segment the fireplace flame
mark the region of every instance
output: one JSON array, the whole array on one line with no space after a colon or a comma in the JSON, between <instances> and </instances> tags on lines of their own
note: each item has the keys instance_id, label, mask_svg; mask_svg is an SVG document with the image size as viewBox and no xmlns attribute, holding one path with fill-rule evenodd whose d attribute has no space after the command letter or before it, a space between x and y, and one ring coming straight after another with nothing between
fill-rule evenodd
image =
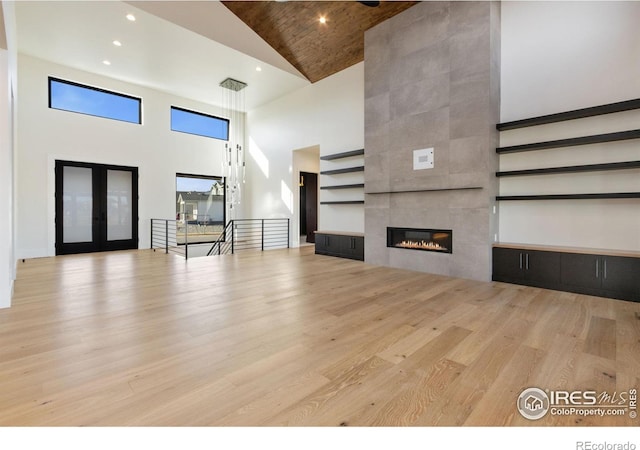
<instances>
[{"instance_id":1,"label":"fireplace flame","mask_svg":"<svg viewBox=\"0 0 640 450\"><path fill-rule=\"evenodd\" d=\"M428 242L423 240L419 241L410 241L404 240L397 244L396 243L396 247L408 248L413 249L422 249L442 251L448 251L448 249L435 242L430 241Z\"/></svg>"}]
</instances>

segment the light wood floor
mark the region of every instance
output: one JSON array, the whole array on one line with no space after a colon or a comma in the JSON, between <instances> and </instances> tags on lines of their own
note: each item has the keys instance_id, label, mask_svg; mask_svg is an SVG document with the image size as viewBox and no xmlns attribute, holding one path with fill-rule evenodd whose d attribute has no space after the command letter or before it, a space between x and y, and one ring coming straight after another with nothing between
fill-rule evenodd
<instances>
[{"instance_id":1,"label":"light wood floor","mask_svg":"<svg viewBox=\"0 0 640 450\"><path fill-rule=\"evenodd\" d=\"M0 311L0 425L194 425L398 426L457 425L639 425L638 419L607 417L548 416L534 423L520 417L515 402L523 388L599 390L614 393L640 387L640 304L499 283L476 282L373 266L354 261L315 255L312 247L209 258L184 259L147 250L35 259L20 263L12 308Z\"/></svg>"}]
</instances>

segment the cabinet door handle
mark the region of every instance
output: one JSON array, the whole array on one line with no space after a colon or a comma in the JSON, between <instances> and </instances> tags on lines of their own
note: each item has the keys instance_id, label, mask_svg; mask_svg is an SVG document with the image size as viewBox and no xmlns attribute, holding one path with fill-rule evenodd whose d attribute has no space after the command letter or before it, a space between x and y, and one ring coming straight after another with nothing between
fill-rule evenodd
<instances>
[{"instance_id":1,"label":"cabinet door handle","mask_svg":"<svg viewBox=\"0 0 640 450\"><path fill-rule=\"evenodd\" d=\"M604 268L604 279L607 279L607 260L605 259L603 260Z\"/></svg>"},{"instance_id":2,"label":"cabinet door handle","mask_svg":"<svg viewBox=\"0 0 640 450\"><path fill-rule=\"evenodd\" d=\"M522 269L523 267L523 260L522 260L523 255L521 252L519 255L519 268Z\"/></svg>"},{"instance_id":3,"label":"cabinet door handle","mask_svg":"<svg viewBox=\"0 0 640 450\"><path fill-rule=\"evenodd\" d=\"M527 252L526 257L526 270L529 270L529 255Z\"/></svg>"},{"instance_id":4,"label":"cabinet door handle","mask_svg":"<svg viewBox=\"0 0 640 450\"><path fill-rule=\"evenodd\" d=\"M595 274L596 278L599 278L599 259L596 259L596 265Z\"/></svg>"}]
</instances>

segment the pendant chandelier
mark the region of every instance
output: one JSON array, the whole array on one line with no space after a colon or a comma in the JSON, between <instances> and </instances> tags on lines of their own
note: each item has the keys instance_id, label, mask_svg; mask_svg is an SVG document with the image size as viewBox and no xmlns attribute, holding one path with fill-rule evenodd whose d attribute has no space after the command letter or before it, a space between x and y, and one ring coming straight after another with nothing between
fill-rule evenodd
<instances>
[{"instance_id":1,"label":"pendant chandelier","mask_svg":"<svg viewBox=\"0 0 640 450\"><path fill-rule=\"evenodd\" d=\"M227 142L225 144L225 154L223 162L222 172L226 178L226 198L230 211L233 216L233 209L241 203L242 191L242 186L245 182L245 155L243 150L245 134L245 97L243 89L248 86L246 83L228 78L219 84L221 86L223 98L224 112L229 121L229 130Z\"/></svg>"}]
</instances>

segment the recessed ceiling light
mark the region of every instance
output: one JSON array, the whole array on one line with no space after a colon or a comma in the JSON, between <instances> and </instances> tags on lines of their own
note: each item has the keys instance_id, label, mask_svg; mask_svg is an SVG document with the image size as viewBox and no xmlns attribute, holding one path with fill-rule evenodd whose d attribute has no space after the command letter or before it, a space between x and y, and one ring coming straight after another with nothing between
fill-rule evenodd
<instances>
[{"instance_id":1,"label":"recessed ceiling light","mask_svg":"<svg viewBox=\"0 0 640 450\"><path fill-rule=\"evenodd\" d=\"M132 14L127 14L126 17L129 21L135 21L136 19L136 17Z\"/></svg>"},{"instance_id":2,"label":"recessed ceiling light","mask_svg":"<svg viewBox=\"0 0 640 450\"><path fill-rule=\"evenodd\" d=\"M114 40L113 43L113 45L120 47L122 46L122 43L120 41L116 40Z\"/></svg>"},{"instance_id":3,"label":"recessed ceiling light","mask_svg":"<svg viewBox=\"0 0 640 450\"><path fill-rule=\"evenodd\" d=\"M111 62L107 60L103 60L103 64L108 66L111 65Z\"/></svg>"},{"instance_id":4,"label":"recessed ceiling light","mask_svg":"<svg viewBox=\"0 0 640 450\"><path fill-rule=\"evenodd\" d=\"M327 20L325 16L322 16L319 18L319 22L322 24L326 24Z\"/></svg>"},{"instance_id":5,"label":"recessed ceiling light","mask_svg":"<svg viewBox=\"0 0 640 450\"><path fill-rule=\"evenodd\" d=\"M257 72L261 72L262 70L263 69L259 66L257 66L256 69Z\"/></svg>"}]
</instances>

